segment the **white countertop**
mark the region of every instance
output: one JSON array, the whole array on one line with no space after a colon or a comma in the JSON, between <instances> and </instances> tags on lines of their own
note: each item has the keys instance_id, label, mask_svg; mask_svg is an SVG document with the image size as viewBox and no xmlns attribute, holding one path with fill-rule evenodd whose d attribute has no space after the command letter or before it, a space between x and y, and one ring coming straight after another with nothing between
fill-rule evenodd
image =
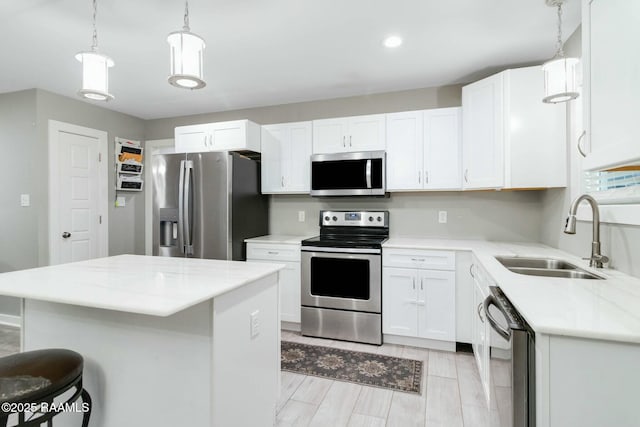
<instances>
[{"instance_id":1,"label":"white countertop","mask_svg":"<svg viewBox=\"0 0 640 427\"><path fill-rule=\"evenodd\" d=\"M285 244L300 244L302 240L316 236L314 235L267 235L265 236L255 237L253 238L245 239L245 242L258 243Z\"/></svg>"},{"instance_id":2,"label":"white countertop","mask_svg":"<svg viewBox=\"0 0 640 427\"><path fill-rule=\"evenodd\" d=\"M640 279L609 269L593 269L588 267L588 262L565 252L540 244L497 242L470 240L403 238L390 238L382 245L386 248L459 250L472 251L488 273L534 330L538 333L628 342L640 343ZM597 275L603 276L606 280L592 280L528 276L511 272L495 259L495 255L546 257L566 260Z\"/></svg>"},{"instance_id":3,"label":"white countertop","mask_svg":"<svg viewBox=\"0 0 640 427\"><path fill-rule=\"evenodd\" d=\"M277 272L285 266L278 264L131 255L121 255L67 264L4 273L0 274L0 294L9 296L111 310L165 317Z\"/></svg>"}]
</instances>

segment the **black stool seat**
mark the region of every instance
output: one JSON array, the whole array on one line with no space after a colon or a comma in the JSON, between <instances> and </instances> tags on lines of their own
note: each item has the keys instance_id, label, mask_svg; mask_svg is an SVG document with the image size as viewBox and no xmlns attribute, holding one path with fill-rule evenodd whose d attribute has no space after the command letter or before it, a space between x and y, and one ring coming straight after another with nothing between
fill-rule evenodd
<instances>
[{"instance_id":1,"label":"black stool seat","mask_svg":"<svg viewBox=\"0 0 640 427\"><path fill-rule=\"evenodd\" d=\"M81 355L73 351L64 349L45 349L14 354L0 359L0 403L52 403L53 399L75 386L76 392L65 402L72 403L82 396L82 401L89 404L89 411L84 413L82 427L88 426L91 406L91 400L88 393L82 388L83 359ZM19 421L18 426L34 426L46 422L51 426L51 418L58 414L52 411L25 421L23 413L18 413ZM3 410L0 413L0 426L5 426L8 420L9 414Z\"/></svg>"}]
</instances>

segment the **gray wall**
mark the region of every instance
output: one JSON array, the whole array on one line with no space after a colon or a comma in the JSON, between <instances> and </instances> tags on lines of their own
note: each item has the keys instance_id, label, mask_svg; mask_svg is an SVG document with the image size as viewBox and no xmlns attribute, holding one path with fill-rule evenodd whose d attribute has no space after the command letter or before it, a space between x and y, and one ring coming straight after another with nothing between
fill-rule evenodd
<instances>
[{"instance_id":1,"label":"gray wall","mask_svg":"<svg viewBox=\"0 0 640 427\"><path fill-rule=\"evenodd\" d=\"M576 235L567 235L563 233L564 222L571 202L572 193L570 188L547 190L542 197L542 227L541 241L545 243L582 257L590 256L592 236L592 222L578 221ZM601 229L602 252L611 258L610 266L616 269L640 278L640 227L627 225L602 224ZM566 138L570 142L569 147L570 171L574 174L573 185L578 186L580 169L579 157L575 145L577 135L569 133ZM580 57L582 53L581 48L581 26L565 44L565 51L568 56ZM572 107L568 106L568 121L572 120L570 115L575 114ZM579 102L579 99L571 102Z\"/></svg>"},{"instance_id":2,"label":"gray wall","mask_svg":"<svg viewBox=\"0 0 640 427\"><path fill-rule=\"evenodd\" d=\"M0 239L0 272L30 268L38 265L38 240L37 215L40 207L39 200L33 196L42 184L35 176L38 166L31 160L37 157L39 148L36 137L35 114L35 91L31 90L0 95L0 146L3 153L0 160L0 231L3 235ZM0 297L0 314L20 315L19 300L7 297ZM20 207L20 194L30 194L32 206L28 207Z\"/></svg>"},{"instance_id":3,"label":"gray wall","mask_svg":"<svg viewBox=\"0 0 640 427\"><path fill-rule=\"evenodd\" d=\"M144 136L144 124L143 120L105 109L95 105L36 89L0 95L0 140L2 144L3 154L0 158L0 220L2 235L0 242L0 272L37 267L48 264L48 120L52 119L108 132L109 144L109 189L110 201L115 199L114 155L114 136L142 140ZM115 208L113 203L109 203L109 255L126 253L144 254L144 197L142 193L126 193L127 207ZM18 299L0 297L0 314L18 315L19 311ZM31 207L20 207L20 197L22 193L31 195Z\"/></svg>"}]
</instances>

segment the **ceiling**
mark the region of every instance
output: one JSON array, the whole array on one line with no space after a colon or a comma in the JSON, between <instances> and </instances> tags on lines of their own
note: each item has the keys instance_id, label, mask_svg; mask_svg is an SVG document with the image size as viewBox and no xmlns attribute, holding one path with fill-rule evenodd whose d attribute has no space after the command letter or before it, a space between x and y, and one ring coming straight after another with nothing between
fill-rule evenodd
<instances>
[{"instance_id":1,"label":"ceiling","mask_svg":"<svg viewBox=\"0 0 640 427\"><path fill-rule=\"evenodd\" d=\"M167 34L182 27L184 4L183 0L98 0L98 24L99 50L116 61L110 72L110 90L116 100L98 105L145 119L158 118L385 92L469 82L506 66L541 62L553 56L555 50L556 10L546 6L544 0L245 0L190 0L190 29L206 40L204 70L207 87L196 91L175 88L167 83L169 60ZM75 98L81 83L81 67L73 55L91 47L92 0L13 0L0 2L0 93L36 87ZM580 20L580 0L571 0L565 5L563 30L566 38L578 27ZM400 34L405 44L394 50L382 47L382 39L389 34Z\"/></svg>"}]
</instances>

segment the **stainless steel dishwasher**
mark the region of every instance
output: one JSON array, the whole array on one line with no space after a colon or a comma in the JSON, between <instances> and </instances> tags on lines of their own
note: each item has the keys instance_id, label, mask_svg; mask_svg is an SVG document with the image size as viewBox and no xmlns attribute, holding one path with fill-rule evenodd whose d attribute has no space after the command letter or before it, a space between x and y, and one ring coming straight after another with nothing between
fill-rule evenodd
<instances>
[{"instance_id":1,"label":"stainless steel dishwasher","mask_svg":"<svg viewBox=\"0 0 640 427\"><path fill-rule=\"evenodd\" d=\"M484 311L487 319L492 328L505 340L509 343L509 351L501 353L500 358L504 364L509 361L510 387L501 387L503 392L494 394L505 396L505 401L497 401L498 409L507 409L510 413L500 417L500 427L535 427L535 335L533 330L520 315L499 287L489 286L490 294L484 301ZM499 320L494 315L498 311L504 318ZM497 310L491 310L491 306L497 308Z\"/></svg>"}]
</instances>

